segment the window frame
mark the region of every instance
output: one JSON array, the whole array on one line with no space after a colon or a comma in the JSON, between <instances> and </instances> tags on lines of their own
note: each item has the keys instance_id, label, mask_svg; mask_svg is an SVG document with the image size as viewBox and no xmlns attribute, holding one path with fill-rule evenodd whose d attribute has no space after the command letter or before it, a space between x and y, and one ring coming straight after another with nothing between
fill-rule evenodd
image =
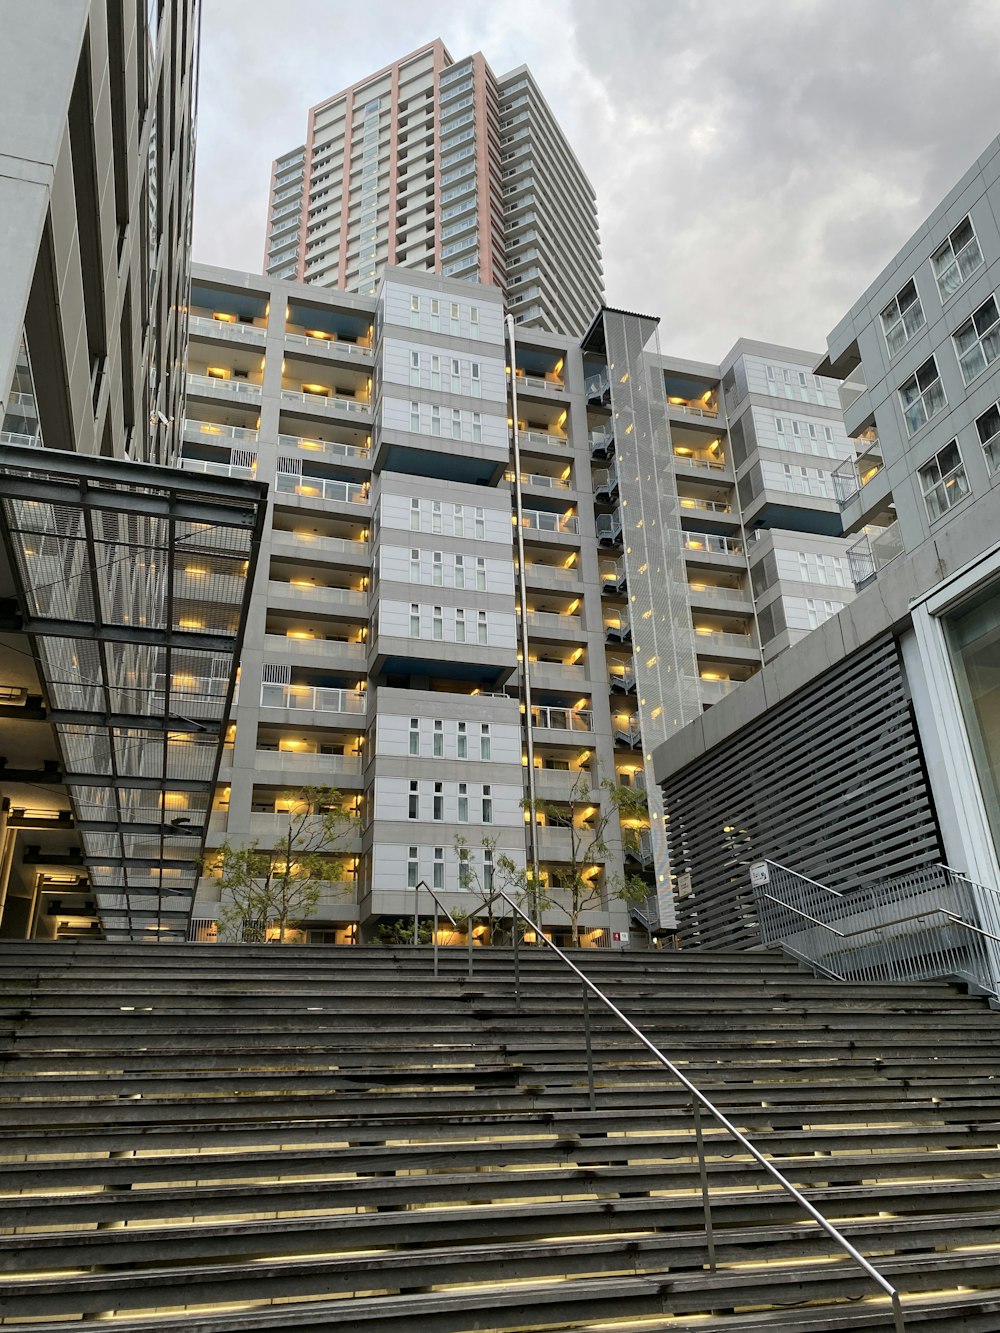
<instances>
[{"instance_id":1,"label":"window frame","mask_svg":"<svg viewBox=\"0 0 1000 1333\"><path fill-rule=\"evenodd\" d=\"M891 300L880 312L880 322L885 343L890 359L894 359L925 326L927 322L919 291L916 285L915 278L911 276L896 293ZM906 322L907 312L912 311L915 307L919 314L919 320L911 329ZM901 298L908 288L912 288L913 298L905 307L901 304ZM895 345L891 337L897 330L901 330L903 334L902 340ZM895 311L894 317L887 322L887 316L890 311Z\"/></svg>"},{"instance_id":2,"label":"window frame","mask_svg":"<svg viewBox=\"0 0 1000 1333\"><path fill-rule=\"evenodd\" d=\"M925 504L928 521L932 524L943 518L958 504L971 493L964 461L958 439L954 437L933 454L917 470L917 478ZM947 471L942 470L941 460L943 455L954 447L958 462ZM941 506L936 513L932 511L931 496L937 496L936 503ZM936 478L931 478L929 484L926 475L932 468L936 470ZM948 489L951 482L959 484L957 489Z\"/></svg>"},{"instance_id":3,"label":"window frame","mask_svg":"<svg viewBox=\"0 0 1000 1333\"><path fill-rule=\"evenodd\" d=\"M970 212L949 231L948 238L930 255L930 266L935 279L942 306L946 304L986 262ZM951 257L948 269L953 265L957 267L960 277L958 284L947 294L942 290L941 275L937 266L938 259L947 248L951 251ZM959 257L971 244L975 244L979 257L978 262L963 275ZM971 241L962 246L957 252L954 246L954 235L967 223L972 233Z\"/></svg>"},{"instance_id":4,"label":"window frame","mask_svg":"<svg viewBox=\"0 0 1000 1333\"><path fill-rule=\"evenodd\" d=\"M948 406L947 396L937 362L936 354L932 354L896 389L907 431L908 438L912 438L942 411ZM935 384L940 387L941 403L932 413L928 411L925 396ZM920 374L932 363L934 367L934 378L923 388L920 384ZM914 425L911 420L910 411L918 402L924 413L923 420ZM906 388L912 383L918 392L908 403L904 395Z\"/></svg>"},{"instance_id":5,"label":"window frame","mask_svg":"<svg viewBox=\"0 0 1000 1333\"><path fill-rule=\"evenodd\" d=\"M975 380L1000 358L1000 307L994 292L982 302L959 326L951 335L952 343L965 386L969 387ZM991 303L993 308L993 319L981 333L977 319ZM982 363L968 375L966 369L966 361L975 350L979 352ZM966 329L974 335L972 341L965 347L964 351L960 349L958 338ZM988 357L984 341L991 333L993 335L995 347L992 357Z\"/></svg>"}]
</instances>

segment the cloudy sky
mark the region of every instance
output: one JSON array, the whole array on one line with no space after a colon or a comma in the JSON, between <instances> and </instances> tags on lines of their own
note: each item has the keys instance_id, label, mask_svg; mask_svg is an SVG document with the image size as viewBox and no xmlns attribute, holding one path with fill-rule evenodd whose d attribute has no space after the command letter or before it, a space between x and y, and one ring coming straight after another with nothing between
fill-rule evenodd
<instances>
[{"instance_id":1,"label":"cloudy sky","mask_svg":"<svg viewBox=\"0 0 1000 1333\"><path fill-rule=\"evenodd\" d=\"M663 351L716 362L740 334L822 351L826 334L1000 129L999 0L524 0L372 0L347 6L334 0L204 0L194 254L197 260L260 271L271 159L304 140L308 107L438 35L456 58L481 49L498 74L524 62L530 66L598 192L608 303L659 315Z\"/></svg>"}]
</instances>

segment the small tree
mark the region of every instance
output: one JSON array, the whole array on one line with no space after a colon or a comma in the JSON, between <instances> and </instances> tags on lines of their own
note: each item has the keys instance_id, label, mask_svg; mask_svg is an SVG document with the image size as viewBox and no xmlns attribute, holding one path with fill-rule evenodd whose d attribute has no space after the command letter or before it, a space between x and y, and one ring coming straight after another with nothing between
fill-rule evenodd
<instances>
[{"instance_id":1,"label":"small tree","mask_svg":"<svg viewBox=\"0 0 1000 1333\"><path fill-rule=\"evenodd\" d=\"M605 858L608 851L606 837L613 820L620 821L622 846L626 852L638 849L641 830L635 825L648 817L644 792L605 779L599 786L604 797L599 807L594 808L588 774L582 773L571 789L566 806L539 800L521 802L535 823L542 816L547 822L566 827L569 832L569 856L566 864L553 871L553 884L536 892L527 872L519 872L523 877L522 892L542 910L554 908L567 914L574 946L580 943L580 917L587 910L602 903L603 890L596 876L587 874L587 869ZM606 884L607 895L631 904L645 901L650 888L639 876L621 875ZM504 874L518 873L518 868L512 864L503 867Z\"/></svg>"},{"instance_id":2,"label":"small tree","mask_svg":"<svg viewBox=\"0 0 1000 1333\"><path fill-rule=\"evenodd\" d=\"M218 922L220 936L238 939L263 938L268 920L277 924L279 941L284 943L289 925L312 914L322 894L324 885L342 876L342 864L337 857L338 850L354 828L358 816L343 809L341 792L330 787L306 787L283 794L287 808L283 830L270 848L262 848L257 838L241 846L225 840L215 851L214 867L220 879L223 903Z\"/></svg>"}]
</instances>

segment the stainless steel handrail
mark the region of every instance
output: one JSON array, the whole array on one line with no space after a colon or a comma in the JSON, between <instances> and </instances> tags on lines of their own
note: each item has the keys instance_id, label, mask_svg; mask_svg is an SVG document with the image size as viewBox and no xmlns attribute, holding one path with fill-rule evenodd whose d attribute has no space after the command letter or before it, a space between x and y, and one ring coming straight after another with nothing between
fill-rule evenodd
<instances>
[{"instance_id":1,"label":"stainless steel handrail","mask_svg":"<svg viewBox=\"0 0 1000 1333\"><path fill-rule=\"evenodd\" d=\"M438 933L439 913L443 912L455 930L459 929L457 923L446 906L441 902L433 888L428 885L425 880L419 880L414 887L413 942L414 947L419 947L419 893L422 888L430 895L435 905L433 916L434 923L432 940L433 952L433 976L438 977Z\"/></svg>"},{"instance_id":2,"label":"stainless steel handrail","mask_svg":"<svg viewBox=\"0 0 1000 1333\"><path fill-rule=\"evenodd\" d=\"M691 1094L692 1099L706 1229L706 1239L710 1270L715 1272L716 1266L709 1191L699 1108L704 1108L728 1133L871 1279L890 1299L896 1333L906 1333L899 1292L842 1234L761 1152L610 999L559 947L545 937L540 927L503 889L497 889L490 898L501 897L537 936L583 983L586 995L592 993Z\"/></svg>"}]
</instances>

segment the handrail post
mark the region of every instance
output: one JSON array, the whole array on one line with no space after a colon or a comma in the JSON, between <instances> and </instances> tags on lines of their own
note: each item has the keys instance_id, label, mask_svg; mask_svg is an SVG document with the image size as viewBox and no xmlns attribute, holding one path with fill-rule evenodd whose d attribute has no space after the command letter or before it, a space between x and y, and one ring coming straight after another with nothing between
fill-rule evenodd
<instances>
[{"instance_id":1,"label":"handrail post","mask_svg":"<svg viewBox=\"0 0 1000 1333\"><path fill-rule=\"evenodd\" d=\"M693 1099L692 1105L704 1219L708 1262L709 1270L714 1273L717 1268L711 1207L700 1105Z\"/></svg>"},{"instance_id":2,"label":"handrail post","mask_svg":"<svg viewBox=\"0 0 1000 1333\"><path fill-rule=\"evenodd\" d=\"M470 912L466 918L467 950L467 976L470 980L473 975L473 927L474 917Z\"/></svg>"},{"instance_id":3,"label":"handrail post","mask_svg":"<svg viewBox=\"0 0 1000 1333\"><path fill-rule=\"evenodd\" d=\"M438 933L439 911L438 905L435 900L434 916L433 919L434 926L433 941L433 974L436 979L438 976Z\"/></svg>"},{"instance_id":4,"label":"handrail post","mask_svg":"<svg viewBox=\"0 0 1000 1333\"><path fill-rule=\"evenodd\" d=\"M521 1008L519 964L519 922L516 914L512 914L513 947L514 979L515 1011L519 1013Z\"/></svg>"},{"instance_id":5,"label":"handrail post","mask_svg":"<svg viewBox=\"0 0 1000 1333\"><path fill-rule=\"evenodd\" d=\"M583 988L583 1004L585 1041L588 1087L589 1110L596 1111L596 1095L594 1077L593 1054L590 1012L589 989L585 983Z\"/></svg>"},{"instance_id":6,"label":"handrail post","mask_svg":"<svg viewBox=\"0 0 1000 1333\"><path fill-rule=\"evenodd\" d=\"M413 937L412 944L416 948L418 944L419 930L419 883L414 886L413 926Z\"/></svg>"}]
</instances>

